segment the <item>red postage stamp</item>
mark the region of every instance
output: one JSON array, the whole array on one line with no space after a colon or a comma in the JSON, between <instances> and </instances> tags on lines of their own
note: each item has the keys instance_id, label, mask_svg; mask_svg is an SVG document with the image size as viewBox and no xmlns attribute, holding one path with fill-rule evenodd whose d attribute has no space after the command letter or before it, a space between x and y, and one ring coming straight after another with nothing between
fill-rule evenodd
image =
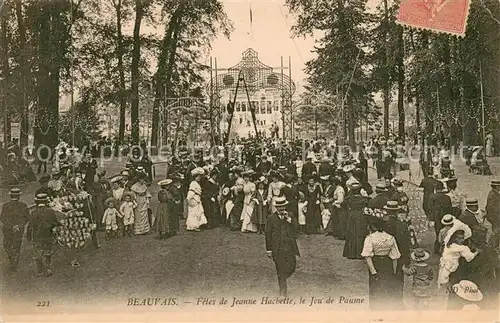
<instances>
[{"instance_id":1,"label":"red postage stamp","mask_svg":"<svg viewBox=\"0 0 500 323\"><path fill-rule=\"evenodd\" d=\"M405 26L431 30L437 32L441 32L459 36L465 36L468 13L469 13L470 0L402 0L399 10L397 19L397 23Z\"/></svg>"}]
</instances>

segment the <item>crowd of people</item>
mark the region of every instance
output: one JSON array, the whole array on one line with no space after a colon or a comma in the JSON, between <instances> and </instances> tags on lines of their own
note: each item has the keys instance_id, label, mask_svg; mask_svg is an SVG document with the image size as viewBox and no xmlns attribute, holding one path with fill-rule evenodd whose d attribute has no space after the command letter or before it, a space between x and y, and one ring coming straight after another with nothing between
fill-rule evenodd
<instances>
[{"instance_id":1,"label":"crowd of people","mask_svg":"<svg viewBox=\"0 0 500 323\"><path fill-rule=\"evenodd\" d=\"M214 155L207 155L202 149L191 153L182 146L169 162L166 178L159 181L158 206L152 210L150 185L153 180L152 162L145 151L135 150L125 168L118 174L108 176L89 152L77 163L62 162L47 175L40 178L41 187L36 193L36 207L30 216L26 205L19 201L20 190L11 190L12 201L4 205L1 216L4 232L4 244L14 271L18 262L23 229L26 222L37 252L40 275L53 274L49 261L42 262L52 251L51 239L55 228L60 224L61 200L70 194L85 191L90 195L87 217L109 239L156 233L158 239L165 240L180 233L181 220L185 219L186 230L196 232L222 227L247 234L261 234L265 236L267 254L275 261L281 296L287 295L287 279L295 271L298 249L295 238L303 234L328 236L344 241L343 257L350 260L366 260L369 276L370 308L375 309L403 309L404 276L411 276L416 308L427 307L427 301L436 290L451 288L449 308L473 304L487 310L498 304L498 239L500 232L500 183L494 180L486 208L486 219L494 228L490 231L484 226L477 200L464 197L457 189L458 180L451 171L443 178L436 178L434 168L422 159L426 176L420 185L423 191L422 205L430 227L435 228L434 252L419 248L411 223L409 200L403 180L397 178L397 146L403 143L381 137L374 141L380 150L373 157L362 144L356 153L345 153L337 148L336 144L325 140L289 142L268 140L264 142L246 141L226 147ZM368 181L368 157L374 158L379 183L373 188ZM427 263L432 253L440 255L439 268L435 274ZM475 300L465 299L459 290L476 286ZM92 246L100 248L93 230Z\"/></svg>"}]
</instances>

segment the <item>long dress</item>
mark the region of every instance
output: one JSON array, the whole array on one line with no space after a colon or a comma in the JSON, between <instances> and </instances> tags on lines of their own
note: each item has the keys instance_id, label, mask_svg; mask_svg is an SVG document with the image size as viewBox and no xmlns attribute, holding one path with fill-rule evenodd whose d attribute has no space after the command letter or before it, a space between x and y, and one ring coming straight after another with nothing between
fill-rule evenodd
<instances>
[{"instance_id":1,"label":"long dress","mask_svg":"<svg viewBox=\"0 0 500 323\"><path fill-rule=\"evenodd\" d=\"M359 195L348 195L344 202L348 213L346 238L343 253L343 257L350 259L362 259L361 253L363 249L363 243L368 231L366 217L364 214L364 208L368 205L369 198Z\"/></svg>"},{"instance_id":2,"label":"long dress","mask_svg":"<svg viewBox=\"0 0 500 323\"><path fill-rule=\"evenodd\" d=\"M161 189L158 193L158 197L159 203L156 209L155 223L155 227L157 231L158 231L160 235L169 234L170 232L170 222L169 220L170 214L168 206L168 203L172 198L170 194L167 189Z\"/></svg>"},{"instance_id":3,"label":"long dress","mask_svg":"<svg viewBox=\"0 0 500 323\"><path fill-rule=\"evenodd\" d=\"M232 187L233 199L233 205L230 212L230 230L235 231L241 230L241 220L240 220L244 205L244 198L245 196L243 191L244 179L238 178L235 183L235 186Z\"/></svg>"},{"instance_id":4,"label":"long dress","mask_svg":"<svg viewBox=\"0 0 500 323\"><path fill-rule=\"evenodd\" d=\"M333 236L345 241L347 222L347 216L346 211L342 204L344 200L345 194L344 188L342 186L338 185L335 189L333 196L334 201L332 204L330 212L331 212L331 218L333 219L332 224L332 230Z\"/></svg>"},{"instance_id":5,"label":"long dress","mask_svg":"<svg viewBox=\"0 0 500 323\"><path fill-rule=\"evenodd\" d=\"M269 206L267 205L266 190L259 190L257 189L255 194L255 198L259 201L259 204L255 206L257 224L261 225L265 225L267 221L268 212L269 210ZM266 205L264 205L264 201L266 201Z\"/></svg>"},{"instance_id":6,"label":"long dress","mask_svg":"<svg viewBox=\"0 0 500 323\"><path fill-rule=\"evenodd\" d=\"M202 204L201 199L202 190L200 184L196 181L192 181L189 187L189 190L187 194L188 213L186 221L186 226L188 231L198 230L202 225L207 224L207 220L205 216L204 211Z\"/></svg>"},{"instance_id":7,"label":"long dress","mask_svg":"<svg viewBox=\"0 0 500 323\"><path fill-rule=\"evenodd\" d=\"M321 217L319 204L316 203L319 201L321 196L321 188L318 184L311 188L309 185L305 188L304 192L306 199L308 202L306 217L306 234L314 234L319 233L320 228L321 224Z\"/></svg>"},{"instance_id":8,"label":"long dress","mask_svg":"<svg viewBox=\"0 0 500 323\"><path fill-rule=\"evenodd\" d=\"M150 232L151 228L149 223L148 210L150 206L150 199L152 196L148 190L145 184L136 183L131 187L131 191L135 196L135 201L137 202L137 206L134 211L135 216L134 219L134 234L137 235L147 234Z\"/></svg>"},{"instance_id":9,"label":"long dress","mask_svg":"<svg viewBox=\"0 0 500 323\"><path fill-rule=\"evenodd\" d=\"M255 219L255 203L254 199L256 188L255 184L251 182L248 182L243 185L244 201L243 207L240 219L242 222L241 232L257 232L257 227Z\"/></svg>"}]
</instances>

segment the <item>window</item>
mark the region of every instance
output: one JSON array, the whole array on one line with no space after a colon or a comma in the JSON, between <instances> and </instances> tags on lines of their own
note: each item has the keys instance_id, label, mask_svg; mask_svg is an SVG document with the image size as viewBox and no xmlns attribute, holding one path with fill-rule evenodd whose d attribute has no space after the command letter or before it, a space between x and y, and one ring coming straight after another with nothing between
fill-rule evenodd
<instances>
[{"instance_id":1,"label":"window","mask_svg":"<svg viewBox=\"0 0 500 323\"><path fill-rule=\"evenodd\" d=\"M260 104L260 109L262 114L265 114L266 112L265 101L261 101Z\"/></svg>"},{"instance_id":2,"label":"window","mask_svg":"<svg viewBox=\"0 0 500 323\"><path fill-rule=\"evenodd\" d=\"M246 110L246 103L245 102L241 102L241 111L245 112Z\"/></svg>"},{"instance_id":3,"label":"window","mask_svg":"<svg viewBox=\"0 0 500 323\"><path fill-rule=\"evenodd\" d=\"M235 111L239 112L241 109L241 103L240 102L236 102L236 106Z\"/></svg>"},{"instance_id":4,"label":"window","mask_svg":"<svg viewBox=\"0 0 500 323\"><path fill-rule=\"evenodd\" d=\"M241 117L239 120L240 125L241 124L243 123L243 119Z\"/></svg>"},{"instance_id":5,"label":"window","mask_svg":"<svg viewBox=\"0 0 500 323\"><path fill-rule=\"evenodd\" d=\"M279 101L275 101L274 104L274 111L279 111Z\"/></svg>"},{"instance_id":6,"label":"window","mask_svg":"<svg viewBox=\"0 0 500 323\"><path fill-rule=\"evenodd\" d=\"M266 120L263 120L263 125L266 125Z\"/></svg>"},{"instance_id":7,"label":"window","mask_svg":"<svg viewBox=\"0 0 500 323\"><path fill-rule=\"evenodd\" d=\"M268 114L272 114L272 101L268 101L267 104L267 112Z\"/></svg>"}]
</instances>

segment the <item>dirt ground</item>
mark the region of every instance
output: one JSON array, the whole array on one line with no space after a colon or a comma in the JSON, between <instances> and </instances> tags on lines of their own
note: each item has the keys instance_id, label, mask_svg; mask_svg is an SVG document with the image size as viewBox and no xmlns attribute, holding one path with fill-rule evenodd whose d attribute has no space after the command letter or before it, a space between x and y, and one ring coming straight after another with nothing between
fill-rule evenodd
<instances>
[{"instance_id":1,"label":"dirt ground","mask_svg":"<svg viewBox=\"0 0 500 323\"><path fill-rule=\"evenodd\" d=\"M95 251L88 247L80 256L80 268L74 268L69 265L70 258L62 247L57 246L54 258L54 275L50 277L36 277L32 246L24 240L18 273L6 274L7 263L5 251L0 247L0 265L2 269L1 306L4 312L42 313L43 309L38 302L50 302L50 310L62 313L71 313L77 311L127 311L132 309L126 306L131 298L176 298L177 305L170 310L187 310L196 302L198 297L216 298L225 297L231 300L233 296L244 299L255 298L260 302L262 296L277 297L277 280L273 262L265 256L264 235L234 232L221 228L199 232L185 232L181 223L181 234L168 240L156 240L154 234L106 241L100 232L100 249ZM301 254L296 272L289 281L289 294L296 302L300 297L307 298L305 306L309 305L311 297L324 298L322 304L315 305L319 311L328 309L355 310L368 308L368 281L366 265L363 260L347 260L342 257L343 241L321 235L299 237L298 242ZM456 172L459 178L459 189L468 195L478 197L483 209L491 177L469 174L466 165L456 164ZM39 187L37 182L23 188L25 201L31 204L34 191ZM420 237L422 246L430 248L434 234L431 229ZM341 296L347 299L364 299L362 304L339 305L338 301ZM118 173L124 165L106 165L108 174ZM409 281L405 288L405 303L411 307L411 293ZM500 159L490 159L494 173L499 177ZM411 164L412 180L418 184L418 165ZM163 178L165 173L164 165L156 169L156 180ZM432 308L442 308L442 297L435 297ZM7 189L2 189L0 195L2 202L7 198ZM408 179L409 175L408 171L399 173L400 178ZM374 171L370 170L370 177L372 184L376 183ZM157 191L156 185L151 185L151 191L154 197ZM438 260L434 255L431 262L436 269ZM332 305L326 301L329 297L337 299ZM147 309L165 311L161 306ZM151 207L156 208L156 196Z\"/></svg>"}]
</instances>

